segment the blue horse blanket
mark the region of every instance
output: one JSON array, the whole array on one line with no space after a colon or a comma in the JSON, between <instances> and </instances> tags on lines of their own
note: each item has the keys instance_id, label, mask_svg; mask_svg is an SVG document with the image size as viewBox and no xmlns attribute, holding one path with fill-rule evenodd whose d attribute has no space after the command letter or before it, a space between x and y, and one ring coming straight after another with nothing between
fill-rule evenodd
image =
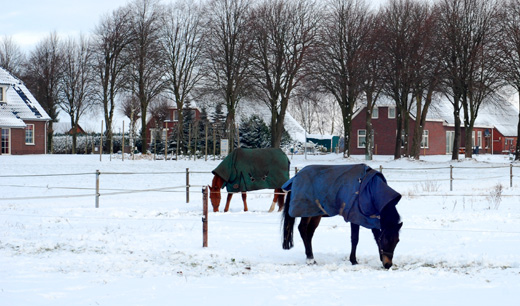
<instances>
[{"instance_id":1,"label":"blue horse blanket","mask_svg":"<svg viewBox=\"0 0 520 306\"><path fill-rule=\"evenodd\" d=\"M281 149L277 148L254 149L238 148L231 152L212 172L212 173L221 177L225 181L224 185L228 192L237 192L267 189L273 189L280 188L289 178L289 172L290 162L286 155Z\"/></svg>"},{"instance_id":2,"label":"blue horse blanket","mask_svg":"<svg viewBox=\"0 0 520 306\"><path fill-rule=\"evenodd\" d=\"M328 216L342 215L346 222L351 222L372 229L381 229L379 215L386 205L397 205L402 196L386 184L386 180L381 173L364 164L354 165L314 165L306 166L282 186L285 191L291 191L291 200L288 214L293 217L309 217L321 215Z\"/></svg>"}]
</instances>

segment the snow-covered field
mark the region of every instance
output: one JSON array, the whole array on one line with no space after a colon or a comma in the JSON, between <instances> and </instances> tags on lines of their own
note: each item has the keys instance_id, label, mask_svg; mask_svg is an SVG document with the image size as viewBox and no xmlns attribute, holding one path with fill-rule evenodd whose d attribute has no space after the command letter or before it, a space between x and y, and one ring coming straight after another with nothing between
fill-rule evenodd
<instances>
[{"instance_id":1,"label":"snow-covered field","mask_svg":"<svg viewBox=\"0 0 520 306\"><path fill-rule=\"evenodd\" d=\"M394 160L388 156L378 156L367 164L375 168L381 167L391 186L404 195L398 207L404 223L391 270L382 269L370 230L362 230L358 252L359 265L353 267L348 260L350 249L350 228L340 216L323 220L313 239L316 265L306 266L302 240L296 235L295 248L288 251L281 248L280 213L266 213L272 198L271 191L249 193L249 212L243 212L240 197L233 198L230 213L209 213L209 248L202 248L202 186L211 182L210 172L220 161L208 160L159 161L122 159L96 156L0 156L0 305L353 305L518 305L520 284L520 167L513 167L513 187L510 189L510 162L507 156L481 155L472 160L449 162L449 156L428 157L422 161ZM291 168L315 164L361 163L364 157L344 159L337 155L291 156ZM100 170L100 208L95 208L95 170ZM185 186L186 168L190 168L190 200L186 203ZM453 191L450 191L450 165L454 166ZM499 189L499 183L504 188L501 196L493 196Z\"/></svg>"}]
</instances>

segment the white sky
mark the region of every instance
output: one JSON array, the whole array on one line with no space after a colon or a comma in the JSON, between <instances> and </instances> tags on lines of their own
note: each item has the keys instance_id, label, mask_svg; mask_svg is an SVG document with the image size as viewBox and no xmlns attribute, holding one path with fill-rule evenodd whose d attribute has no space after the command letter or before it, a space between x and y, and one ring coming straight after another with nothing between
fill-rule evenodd
<instances>
[{"instance_id":1,"label":"white sky","mask_svg":"<svg viewBox=\"0 0 520 306\"><path fill-rule=\"evenodd\" d=\"M80 33L91 33L103 14L109 13L115 9L126 4L130 0L20 0L14 1L0 0L0 5L2 13L0 15L0 36L11 36L16 43L21 47L24 52L30 52L37 43L55 30L60 37L76 36ZM365 0L376 8L387 0ZM161 0L165 3L171 0Z\"/></svg>"},{"instance_id":2,"label":"white sky","mask_svg":"<svg viewBox=\"0 0 520 306\"><path fill-rule=\"evenodd\" d=\"M102 15L108 13L125 4L129 0L28 0L6 1L0 1L2 13L0 16L0 34L3 36L11 36L16 43L26 52L30 52L36 43L54 31L61 37L75 36L81 32L87 34L91 32L99 21Z\"/></svg>"}]
</instances>

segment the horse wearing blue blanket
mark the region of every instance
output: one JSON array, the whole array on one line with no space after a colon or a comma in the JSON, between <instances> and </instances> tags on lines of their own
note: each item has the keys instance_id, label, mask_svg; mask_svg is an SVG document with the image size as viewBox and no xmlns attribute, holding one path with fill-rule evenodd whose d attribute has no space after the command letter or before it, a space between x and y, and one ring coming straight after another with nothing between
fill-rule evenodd
<instances>
[{"instance_id":1,"label":"horse wearing blue blanket","mask_svg":"<svg viewBox=\"0 0 520 306\"><path fill-rule=\"evenodd\" d=\"M352 245L350 260L353 265L357 264L356 250L359 239L359 229L360 225L371 230L376 241L383 266L388 270L392 265L393 254L399 239L399 231L402 226L396 207L402 196L387 185L386 180L381 173L364 164L354 165L311 165L304 168L281 187L288 192L283 214L283 249L289 249L293 247L293 230L296 216L301 218L298 228L305 246L306 257L309 264L315 264L312 248L312 238L321 218L342 215L345 221L351 223L351 241Z\"/></svg>"}]
</instances>

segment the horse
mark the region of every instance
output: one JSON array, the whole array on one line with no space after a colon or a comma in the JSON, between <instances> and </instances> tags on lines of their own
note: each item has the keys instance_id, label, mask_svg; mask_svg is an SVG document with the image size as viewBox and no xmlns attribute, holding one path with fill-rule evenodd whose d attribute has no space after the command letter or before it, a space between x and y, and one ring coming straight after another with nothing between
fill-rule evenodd
<instances>
[{"instance_id":1,"label":"horse","mask_svg":"<svg viewBox=\"0 0 520 306\"><path fill-rule=\"evenodd\" d=\"M312 244L312 238L322 218L342 214L346 222L351 222L351 250L349 261L354 265L358 264L356 256L356 251L359 240L359 231L360 225L371 229L378 248L379 256L384 268L389 269L393 264L392 260L396 246L399 241L399 232L403 224L400 219L396 206L401 196L387 185L383 175L363 164L358 165L328 166L307 166L281 188L289 191L287 195L282 216L283 232L282 248L287 250L293 247L293 229L297 217L302 217L298 229L304 244L307 264L316 264L313 253ZM327 187L319 183L328 183ZM295 198L293 203L290 202L293 197Z\"/></svg>"},{"instance_id":2,"label":"horse","mask_svg":"<svg viewBox=\"0 0 520 306\"><path fill-rule=\"evenodd\" d=\"M244 211L248 211L246 191L266 189L274 189L274 197L269 212L273 211L276 204L279 206L279 212L283 209L285 194L281 187L289 178L289 173L290 161L282 150L278 148L252 149L238 148L229 154L212 172L214 175L210 188L210 198L214 212L218 212L221 198L221 188L226 187L228 194L224 213L229 210L230 202L234 193L241 192L244 206Z\"/></svg>"}]
</instances>

